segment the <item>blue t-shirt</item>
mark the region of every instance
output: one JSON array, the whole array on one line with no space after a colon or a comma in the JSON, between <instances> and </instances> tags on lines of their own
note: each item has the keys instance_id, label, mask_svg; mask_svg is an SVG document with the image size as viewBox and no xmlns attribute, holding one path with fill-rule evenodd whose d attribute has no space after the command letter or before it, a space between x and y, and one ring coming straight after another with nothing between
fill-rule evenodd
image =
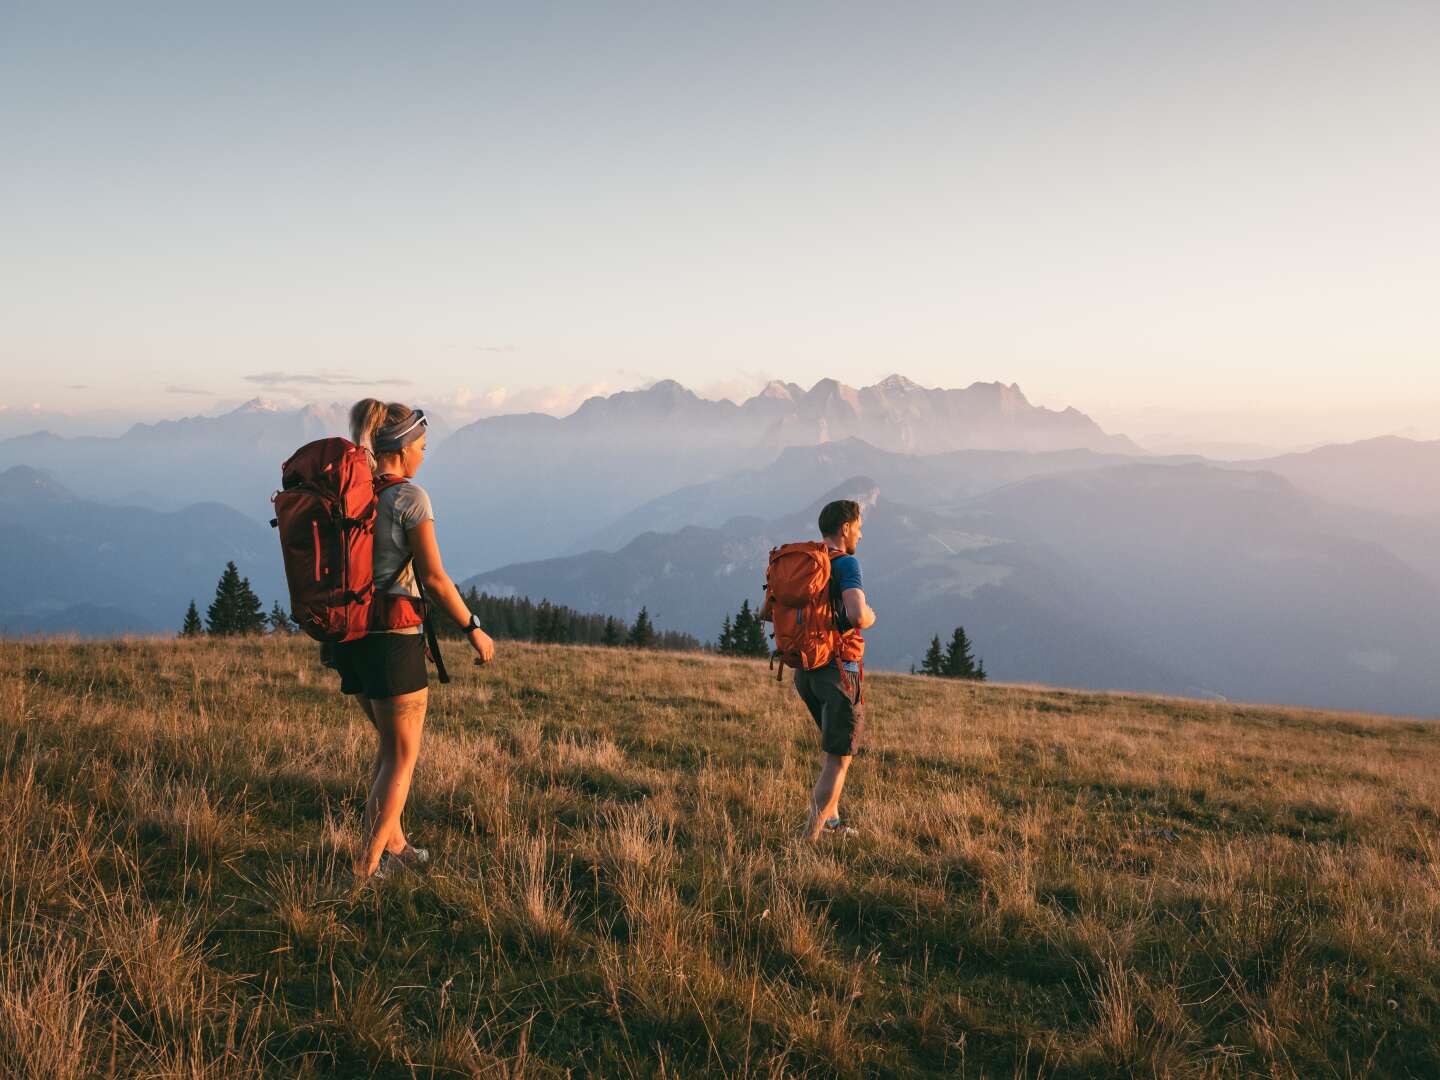
<instances>
[{"instance_id":1,"label":"blue t-shirt","mask_svg":"<svg viewBox=\"0 0 1440 1080\"><path fill-rule=\"evenodd\" d=\"M843 605L843 595L846 590L863 588L860 564L857 557L852 555L844 555L832 559L831 565L832 581L836 590L838 611L837 615L841 630L852 629ZM842 664L849 672L859 672L858 662L846 661Z\"/></svg>"}]
</instances>

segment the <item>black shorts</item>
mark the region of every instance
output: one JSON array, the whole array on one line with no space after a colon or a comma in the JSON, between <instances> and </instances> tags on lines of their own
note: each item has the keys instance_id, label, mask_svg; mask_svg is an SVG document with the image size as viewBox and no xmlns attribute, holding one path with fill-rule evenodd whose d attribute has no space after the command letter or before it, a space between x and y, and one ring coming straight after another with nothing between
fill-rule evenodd
<instances>
[{"instance_id":1,"label":"black shorts","mask_svg":"<svg viewBox=\"0 0 1440 1080\"><path fill-rule=\"evenodd\" d=\"M859 674L842 670L833 663L824 667L809 671L797 670L795 674L795 686L820 731L822 751L839 756L851 756L858 750L865 725L863 704L861 700L861 678Z\"/></svg>"},{"instance_id":2,"label":"black shorts","mask_svg":"<svg viewBox=\"0 0 1440 1080\"><path fill-rule=\"evenodd\" d=\"M428 687L428 675L423 634L372 633L353 641L332 646L333 665L341 677L341 693L349 695L361 695L373 699L384 699L414 692Z\"/></svg>"}]
</instances>

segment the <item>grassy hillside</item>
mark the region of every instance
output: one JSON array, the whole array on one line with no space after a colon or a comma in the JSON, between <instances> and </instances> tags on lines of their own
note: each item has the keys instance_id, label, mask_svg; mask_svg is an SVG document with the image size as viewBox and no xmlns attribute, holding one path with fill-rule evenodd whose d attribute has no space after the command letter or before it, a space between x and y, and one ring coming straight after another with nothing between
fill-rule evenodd
<instances>
[{"instance_id":1,"label":"grassy hillside","mask_svg":"<svg viewBox=\"0 0 1440 1080\"><path fill-rule=\"evenodd\" d=\"M769 681L763 664L689 656L502 644L500 663L432 690L432 710L407 827L436 854L436 869L352 896L347 872L372 745L366 720L340 698L309 642L0 644L0 822L9 840L0 862L0 1076L849 1076L1440 1076L1440 728L1391 720L878 676L868 684L871 744L853 771L845 809L864 832L811 850L795 841L815 760L813 731L792 692Z\"/></svg>"}]
</instances>

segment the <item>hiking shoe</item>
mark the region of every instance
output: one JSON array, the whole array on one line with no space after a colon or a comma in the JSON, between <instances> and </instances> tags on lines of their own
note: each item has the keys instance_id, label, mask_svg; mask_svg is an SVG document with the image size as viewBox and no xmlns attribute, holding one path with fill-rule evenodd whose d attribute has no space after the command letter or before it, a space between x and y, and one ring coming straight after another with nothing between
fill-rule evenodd
<instances>
[{"instance_id":1,"label":"hiking shoe","mask_svg":"<svg viewBox=\"0 0 1440 1080\"><path fill-rule=\"evenodd\" d=\"M837 816L826 820L823 826L825 833L848 838L858 835L858 830L843 823L842 819Z\"/></svg>"},{"instance_id":2,"label":"hiking shoe","mask_svg":"<svg viewBox=\"0 0 1440 1080\"><path fill-rule=\"evenodd\" d=\"M384 852L375 870L368 876L353 875L351 887L353 893L358 894L370 889L377 887L393 874L401 864L392 856L388 852Z\"/></svg>"}]
</instances>

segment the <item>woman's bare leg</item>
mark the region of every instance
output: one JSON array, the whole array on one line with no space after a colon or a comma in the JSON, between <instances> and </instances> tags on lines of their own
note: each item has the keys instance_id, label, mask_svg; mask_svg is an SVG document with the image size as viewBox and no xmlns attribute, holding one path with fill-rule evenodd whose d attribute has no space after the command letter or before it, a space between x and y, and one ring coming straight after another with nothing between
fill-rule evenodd
<instances>
[{"instance_id":1,"label":"woman's bare leg","mask_svg":"<svg viewBox=\"0 0 1440 1080\"><path fill-rule=\"evenodd\" d=\"M387 699L374 699L370 702L380 740L381 765L371 793L376 809L363 857L357 868L358 876L367 877L378 867L383 852L399 839L404 843L400 820L408 796L415 764L418 757L428 696L428 688Z\"/></svg>"},{"instance_id":2,"label":"woman's bare leg","mask_svg":"<svg viewBox=\"0 0 1440 1080\"><path fill-rule=\"evenodd\" d=\"M362 695L356 698L367 718L376 729L377 743L372 769L372 779L362 821L363 834L368 838L370 836L379 813L378 790L379 774L385 759L382 751L380 730L376 719L372 701ZM397 826L396 835L386 847L393 854L400 854L408 845L408 839L401 828Z\"/></svg>"}]
</instances>

